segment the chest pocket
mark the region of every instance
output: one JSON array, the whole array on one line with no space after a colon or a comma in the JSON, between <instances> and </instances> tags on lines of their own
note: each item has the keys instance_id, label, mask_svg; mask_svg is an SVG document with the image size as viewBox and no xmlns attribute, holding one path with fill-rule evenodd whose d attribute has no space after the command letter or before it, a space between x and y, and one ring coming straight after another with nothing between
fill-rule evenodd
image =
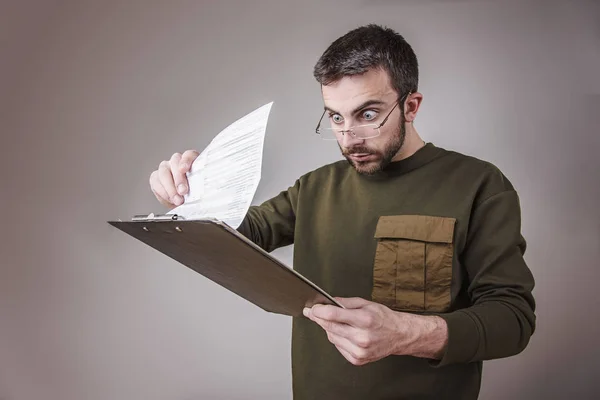
<instances>
[{"instance_id":1,"label":"chest pocket","mask_svg":"<svg viewBox=\"0 0 600 400\"><path fill-rule=\"evenodd\" d=\"M373 278L372 300L399 311L420 311L443 312L450 306L451 292L454 229L456 218L414 215L380 216L375 234L377 245L374 263Z\"/></svg>"}]
</instances>

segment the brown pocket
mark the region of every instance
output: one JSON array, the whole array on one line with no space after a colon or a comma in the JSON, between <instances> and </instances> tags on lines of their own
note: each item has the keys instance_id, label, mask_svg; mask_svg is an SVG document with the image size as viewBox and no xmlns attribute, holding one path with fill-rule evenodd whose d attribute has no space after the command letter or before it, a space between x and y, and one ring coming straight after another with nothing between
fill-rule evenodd
<instances>
[{"instance_id":1,"label":"brown pocket","mask_svg":"<svg viewBox=\"0 0 600 400\"><path fill-rule=\"evenodd\" d=\"M452 274L453 242L455 218L414 215L380 216L374 237L378 240L374 264L372 300L399 311L426 311L439 312L447 310L450 304L451 296L450 290Z\"/></svg>"}]
</instances>

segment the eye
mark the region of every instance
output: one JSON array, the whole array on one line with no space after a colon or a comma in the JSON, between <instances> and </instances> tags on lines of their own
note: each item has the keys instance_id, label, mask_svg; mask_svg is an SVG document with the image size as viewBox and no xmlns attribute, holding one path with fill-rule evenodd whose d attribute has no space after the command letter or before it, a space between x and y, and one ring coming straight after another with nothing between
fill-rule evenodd
<instances>
[{"instance_id":1,"label":"eye","mask_svg":"<svg viewBox=\"0 0 600 400\"><path fill-rule=\"evenodd\" d=\"M341 115L337 114L329 114L329 116L333 123L338 124L339 124L343 123L343 119Z\"/></svg>"},{"instance_id":2,"label":"eye","mask_svg":"<svg viewBox=\"0 0 600 400\"><path fill-rule=\"evenodd\" d=\"M376 111L372 110L367 110L362 113L362 115L363 119L367 121L371 121L375 119L376 118L378 114Z\"/></svg>"}]
</instances>

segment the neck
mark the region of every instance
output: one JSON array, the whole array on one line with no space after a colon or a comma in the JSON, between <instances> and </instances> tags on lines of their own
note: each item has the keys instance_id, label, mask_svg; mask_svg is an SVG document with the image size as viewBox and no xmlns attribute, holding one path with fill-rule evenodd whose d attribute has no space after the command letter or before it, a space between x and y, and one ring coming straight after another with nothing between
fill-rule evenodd
<instances>
[{"instance_id":1,"label":"neck","mask_svg":"<svg viewBox=\"0 0 600 400\"><path fill-rule=\"evenodd\" d=\"M391 161L399 161L408 158L414 154L425 145L425 143L418 133L416 129L412 123L406 123L405 125L406 133L404 142L402 146L398 152Z\"/></svg>"}]
</instances>

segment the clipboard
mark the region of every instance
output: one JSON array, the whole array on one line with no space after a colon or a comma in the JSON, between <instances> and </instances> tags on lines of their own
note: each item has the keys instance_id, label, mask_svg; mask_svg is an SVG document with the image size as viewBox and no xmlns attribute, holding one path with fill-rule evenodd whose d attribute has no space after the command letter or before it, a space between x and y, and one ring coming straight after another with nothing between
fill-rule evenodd
<instances>
[{"instance_id":1,"label":"clipboard","mask_svg":"<svg viewBox=\"0 0 600 400\"><path fill-rule=\"evenodd\" d=\"M157 215L135 215L130 221L108 221L109 224L191 269L268 312L290 316L301 316L304 307L311 307L316 304L330 304L344 308L334 298L312 282L280 261L225 223L216 219L202 219L186 220L175 214Z\"/></svg>"}]
</instances>

